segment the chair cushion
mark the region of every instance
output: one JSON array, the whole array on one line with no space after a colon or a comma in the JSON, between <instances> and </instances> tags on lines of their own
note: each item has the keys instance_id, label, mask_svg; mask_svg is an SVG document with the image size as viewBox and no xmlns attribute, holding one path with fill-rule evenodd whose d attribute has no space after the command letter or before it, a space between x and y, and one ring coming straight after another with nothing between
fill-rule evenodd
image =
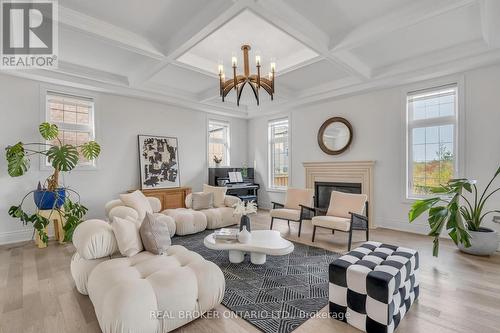
<instances>
[{"instance_id":1,"label":"chair cushion","mask_svg":"<svg viewBox=\"0 0 500 333\"><path fill-rule=\"evenodd\" d=\"M153 214L147 213L145 218L142 223L140 229L140 236L145 250L150 252L154 254L160 255L164 253L168 248L171 244L171 240L169 232L167 223L161 219L157 219Z\"/></svg>"},{"instance_id":2,"label":"chair cushion","mask_svg":"<svg viewBox=\"0 0 500 333\"><path fill-rule=\"evenodd\" d=\"M351 212L359 214L363 214L367 198L367 194L357 194L345 193L336 191L332 191L328 210L326 215L339 217L350 218L349 212Z\"/></svg>"},{"instance_id":3,"label":"chair cushion","mask_svg":"<svg viewBox=\"0 0 500 333\"><path fill-rule=\"evenodd\" d=\"M344 231L349 231L350 229L350 219L348 218L339 217L331 216L316 216L312 218L312 225L327 228L339 230Z\"/></svg>"},{"instance_id":4,"label":"chair cushion","mask_svg":"<svg viewBox=\"0 0 500 333\"><path fill-rule=\"evenodd\" d=\"M144 250L139 231L140 225L141 224L128 217L125 219L119 217L115 217L111 225L117 241L120 253L124 256L130 257L135 255Z\"/></svg>"},{"instance_id":5,"label":"chair cushion","mask_svg":"<svg viewBox=\"0 0 500 333\"><path fill-rule=\"evenodd\" d=\"M286 193L286 197L284 207L288 209L300 210L300 204L311 207L313 203L314 190L310 189L288 188Z\"/></svg>"},{"instance_id":6,"label":"chair cushion","mask_svg":"<svg viewBox=\"0 0 500 333\"><path fill-rule=\"evenodd\" d=\"M224 201L225 199L227 188L225 187L220 187L212 186L205 184L203 186L203 192L208 193L213 193L214 197L213 201L214 207L225 207Z\"/></svg>"},{"instance_id":7,"label":"chair cushion","mask_svg":"<svg viewBox=\"0 0 500 333\"><path fill-rule=\"evenodd\" d=\"M298 221L300 218L300 210L281 208L277 209L272 209L270 212L271 217L288 220Z\"/></svg>"},{"instance_id":8,"label":"chair cushion","mask_svg":"<svg viewBox=\"0 0 500 333\"><path fill-rule=\"evenodd\" d=\"M119 332L137 332L146 333L169 332L195 319L221 302L224 295L225 285L224 275L217 265L204 259L198 254L178 245L173 245L160 257L144 251L133 257L112 259L99 264L93 270L89 277L88 286L89 297L93 304L100 327L104 333ZM157 320L151 316L158 316Z\"/></svg>"},{"instance_id":9,"label":"chair cushion","mask_svg":"<svg viewBox=\"0 0 500 333\"><path fill-rule=\"evenodd\" d=\"M192 209L196 210L200 210L213 208L214 197L214 193L210 192L211 193L197 192L192 194Z\"/></svg>"},{"instance_id":10,"label":"chair cushion","mask_svg":"<svg viewBox=\"0 0 500 333\"><path fill-rule=\"evenodd\" d=\"M125 205L134 209L138 212L139 219L141 222L144 218L147 212L152 213L154 212L146 196L141 192L141 191L137 190L133 192L125 194L120 194L120 199Z\"/></svg>"}]
</instances>

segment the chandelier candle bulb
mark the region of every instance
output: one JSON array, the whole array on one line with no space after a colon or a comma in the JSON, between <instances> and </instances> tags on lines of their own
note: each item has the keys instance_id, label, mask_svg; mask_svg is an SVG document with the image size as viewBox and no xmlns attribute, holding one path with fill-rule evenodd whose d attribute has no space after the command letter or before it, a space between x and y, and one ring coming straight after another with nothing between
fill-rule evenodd
<instances>
[{"instance_id":1,"label":"chandelier candle bulb","mask_svg":"<svg viewBox=\"0 0 500 333\"><path fill-rule=\"evenodd\" d=\"M261 60L261 58L258 54L255 58L256 65L259 66L260 66Z\"/></svg>"},{"instance_id":2,"label":"chandelier candle bulb","mask_svg":"<svg viewBox=\"0 0 500 333\"><path fill-rule=\"evenodd\" d=\"M235 67L237 66L237 58L238 57L234 56L232 58L232 66Z\"/></svg>"}]
</instances>

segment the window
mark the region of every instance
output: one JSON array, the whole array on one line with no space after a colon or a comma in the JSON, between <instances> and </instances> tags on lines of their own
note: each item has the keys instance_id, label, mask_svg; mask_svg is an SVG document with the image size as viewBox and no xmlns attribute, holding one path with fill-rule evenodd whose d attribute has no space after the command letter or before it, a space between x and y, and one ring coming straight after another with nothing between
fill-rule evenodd
<instances>
[{"instance_id":1,"label":"window","mask_svg":"<svg viewBox=\"0 0 500 333\"><path fill-rule=\"evenodd\" d=\"M221 160L221 165L226 166L230 166L230 147L229 124L225 122L218 121L214 121L210 120L209 123L208 133L209 137L209 143L208 152L209 166L216 166L214 159L215 156Z\"/></svg>"},{"instance_id":2,"label":"window","mask_svg":"<svg viewBox=\"0 0 500 333\"><path fill-rule=\"evenodd\" d=\"M458 111L457 84L407 93L407 187L406 194L407 198L415 198L424 197L430 194L432 188L438 187L457 175L457 145Z\"/></svg>"},{"instance_id":3,"label":"window","mask_svg":"<svg viewBox=\"0 0 500 333\"><path fill-rule=\"evenodd\" d=\"M48 122L56 124L59 129L59 133L58 138L48 143L55 144L69 144L78 146L95 139L94 106L94 101L90 98L73 96L69 95L52 92L47 92L46 97L46 118ZM79 166L95 166L95 161L88 161L80 154ZM48 160L45 165L49 165Z\"/></svg>"},{"instance_id":4,"label":"window","mask_svg":"<svg viewBox=\"0 0 500 333\"><path fill-rule=\"evenodd\" d=\"M288 186L289 168L289 124L288 119L282 119L269 122L268 129L269 137L268 135L269 149L269 187L276 189L284 189Z\"/></svg>"}]
</instances>

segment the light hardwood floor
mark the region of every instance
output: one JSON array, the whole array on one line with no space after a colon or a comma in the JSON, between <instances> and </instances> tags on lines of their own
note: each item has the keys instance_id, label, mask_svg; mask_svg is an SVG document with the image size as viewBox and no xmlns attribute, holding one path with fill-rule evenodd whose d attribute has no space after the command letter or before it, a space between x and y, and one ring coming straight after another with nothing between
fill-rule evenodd
<instances>
[{"instance_id":1,"label":"light hardwood floor","mask_svg":"<svg viewBox=\"0 0 500 333\"><path fill-rule=\"evenodd\" d=\"M500 332L500 254L484 258L461 254L450 241L443 239L439 259L431 256L431 240L424 236L378 228L371 232L371 239L378 241L415 248L420 252L421 264L420 270L421 290L420 297L400 325L398 332L485 332ZM76 290L69 269L69 261L75 249L70 245L60 245L52 241L47 249L38 249L30 242L0 247L0 332L100 332L92 306L87 296L80 295ZM224 306L218 306L209 318L199 319L177 330L179 332L260 332L241 318L224 318L229 313ZM326 317L327 311L326 306L318 316L307 321L294 332L360 332L345 324ZM330 231L318 229L314 245L338 252L346 252L347 234L338 233L333 236ZM282 235L290 240L311 244L312 227L309 221L304 224L300 240L297 236L297 224L292 223L290 230L285 221L275 221L275 229L281 231ZM262 211L251 219L255 229L269 229L269 214ZM354 235L354 242L363 241L363 231Z\"/></svg>"}]
</instances>

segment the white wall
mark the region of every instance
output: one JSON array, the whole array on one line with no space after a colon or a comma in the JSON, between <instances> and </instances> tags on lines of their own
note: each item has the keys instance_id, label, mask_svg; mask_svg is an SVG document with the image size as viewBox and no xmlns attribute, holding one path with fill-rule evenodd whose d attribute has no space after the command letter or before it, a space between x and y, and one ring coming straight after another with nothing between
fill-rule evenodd
<instances>
[{"instance_id":1,"label":"white wall","mask_svg":"<svg viewBox=\"0 0 500 333\"><path fill-rule=\"evenodd\" d=\"M205 113L141 100L105 94L98 94L96 109L99 128L97 140L103 148L96 171L74 171L65 177L65 184L77 190L81 194L83 204L90 208L87 217L104 217L103 204L116 197L121 192L139 187L139 178L137 134L176 136L179 141L179 157L181 186L190 186L195 190L200 190L207 177L207 119L213 117ZM0 74L0 147L2 154L0 161L0 244L22 240L30 238L32 229L9 217L7 213L9 207L19 202L24 194L33 189L39 180L45 179L50 172L40 171L38 159L33 159L31 168L27 175L17 178L11 178L8 174L3 152L5 147L20 140L24 142L36 142L40 140L37 128L40 121L40 83ZM231 134L231 165L240 166L247 162L247 120L243 119L213 116L230 122ZM32 199L27 200L32 205Z\"/></svg>"},{"instance_id":2,"label":"white wall","mask_svg":"<svg viewBox=\"0 0 500 333\"><path fill-rule=\"evenodd\" d=\"M402 197L404 160L404 133L402 124L404 115L404 106L402 98L405 87L397 87L338 99L314 105L291 110L285 114L290 115L291 129L291 185L297 187L305 186L305 173L302 162L375 160L374 195L373 206L376 225L397 229L419 232L424 232L428 230L423 218L411 225L407 221L407 213L411 205L404 201ZM465 152L465 176L477 179L481 189L500 164L500 105L498 96L500 91L500 65L467 72L463 76L465 83ZM284 193L267 192L267 120L282 116L282 114L251 119L249 123L249 161L256 164L259 181L262 185L259 204L263 207L270 207L270 200L284 201ZM354 129L354 140L349 150L338 156L329 156L322 152L317 143L317 132L322 123L332 116L342 116L350 121ZM500 209L500 193L490 203L491 209ZM500 229L500 225L487 222L487 226ZM496 183L500 185L500 178Z\"/></svg>"}]
</instances>

